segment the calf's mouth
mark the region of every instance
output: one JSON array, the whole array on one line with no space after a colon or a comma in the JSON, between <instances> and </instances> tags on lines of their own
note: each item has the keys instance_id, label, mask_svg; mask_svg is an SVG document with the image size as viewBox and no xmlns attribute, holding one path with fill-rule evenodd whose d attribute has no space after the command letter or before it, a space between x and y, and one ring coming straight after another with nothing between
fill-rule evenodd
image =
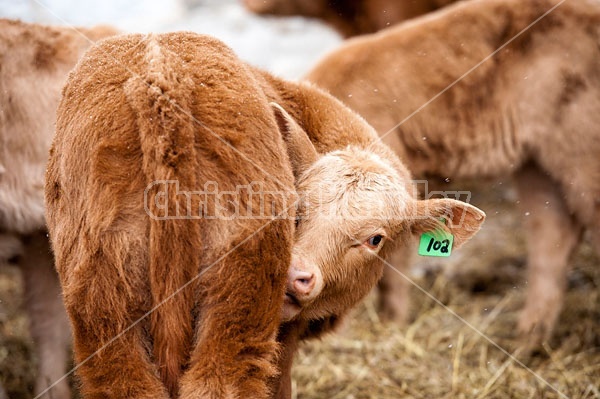
<instances>
[{"instance_id":1,"label":"calf's mouth","mask_svg":"<svg viewBox=\"0 0 600 399\"><path fill-rule=\"evenodd\" d=\"M295 316L301 312L302 306L300 302L293 292L286 292L284 298L284 302L282 312L282 317L283 321L288 321L295 317Z\"/></svg>"}]
</instances>

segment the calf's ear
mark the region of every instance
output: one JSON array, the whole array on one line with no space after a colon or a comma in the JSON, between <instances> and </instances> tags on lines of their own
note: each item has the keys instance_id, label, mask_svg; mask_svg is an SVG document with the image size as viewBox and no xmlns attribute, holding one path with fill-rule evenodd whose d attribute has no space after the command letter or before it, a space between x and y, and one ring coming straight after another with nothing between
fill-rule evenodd
<instances>
[{"instance_id":1,"label":"calf's ear","mask_svg":"<svg viewBox=\"0 0 600 399\"><path fill-rule=\"evenodd\" d=\"M273 102L269 104L273 110L277 124L287 148L288 155L291 163L294 175L296 179L318 159L318 155L316 149L309 139L307 134L302 128L279 104Z\"/></svg>"},{"instance_id":2,"label":"calf's ear","mask_svg":"<svg viewBox=\"0 0 600 399\"><path fill-rule=\"evenodd\" d=\"M451 233L454 237L454 247L457 248L474 236L481 227L486 217L485 213L476 207L464 202L451 199L432 199L428 200L419 200L416 204L416 219L412 227L413 234L419 235L423 233L433 231L441 228Z\"/></svg>"}]
</instances>

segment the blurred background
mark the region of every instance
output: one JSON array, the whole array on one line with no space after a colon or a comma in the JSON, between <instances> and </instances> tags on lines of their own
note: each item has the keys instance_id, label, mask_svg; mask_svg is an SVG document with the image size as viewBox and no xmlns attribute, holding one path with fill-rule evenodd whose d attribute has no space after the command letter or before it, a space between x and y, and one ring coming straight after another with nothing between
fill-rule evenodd
<instances>
[{"instance_id":1,"label":"blurred background","mask_svg":"<svg viewBox=\"0 0 600 399\"><path fill-rule=\"evenodd\" d=\"M188 30L213 35L228 44L243 59L285 78L298 78L326 52L336 47L341 41L340 36L330 28L319 22L300 17L280 18L269 18L257 16L246 10L240 0L115 0L93 1L65 0L0 0L0 18L17 18L29 22L52 24L83 26L98 24L109 24L127 32L161 32L179 30Z\"/></svg>"}]
</instances>

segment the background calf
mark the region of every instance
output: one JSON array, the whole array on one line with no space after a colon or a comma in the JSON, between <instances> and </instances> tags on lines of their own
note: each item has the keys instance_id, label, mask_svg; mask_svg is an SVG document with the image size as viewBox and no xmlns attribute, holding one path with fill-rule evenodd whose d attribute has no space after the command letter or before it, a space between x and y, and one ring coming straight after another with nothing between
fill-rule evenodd
<instances>
[{"instance_id":1,"label":"background calf","mask_svg":"<svg viewBox=\"0 0 600 399\"><path fill-rule=\"evenodd\" d=\"M61 90L68 73L85 49L98 39L116 33L113 29L105 27L82 29L78 32L71 29L30 24L0 18L0 140L3 146L0 152L0 261L10 261L22 269L25 288L25 304L30 321L30 332L36 346L36 356L39 364L35 392L39 393L63 376L68 358L67 353L70 337L68 322L65 314L45 228L43 200L43 181L49 147L54 133L54 121ZM55 398L69 398L69 388L65 379L47 394Z\"/></svg>"},{"instance_id":2,"label":"background calf","mask_svg":"<svg viewBox=\"0 0 600 399\"><path fill-rule=\"evenodd\" d=\"M440 8L456 0L420 0L414 1L396 0L262 0L244 0L245 7L254 12L260 14L286 16L297 15L320 19L329 24L345 37L372 33L388 27L406 19L412 18Z\"/></svg>"},{"instance_id":3,"label":"background calf","mask_svg":"<svg viewBox=\"0 0 600 399\"><path fill-rule=\"evenodd\" d=\"M567 1L526 29L556 5L553 1L476 0L458 4L424 18L349 42L323 60L308 74L307 79L328 90L366 118L418 177L437 176L453 180L457 179L512 175L516 178L528 241L528 290L526 303L518 326L528 345L535 346L550 336L562 305L568 260L585 227L590 230L597 248L600 244L600 211L596 199L600 193L597 177L600 173L598 127L600 120L600 52L600 8L597 3L583 0ZM404 284L396 278L387 282L395 286ZM391 297L402 290L396 288L390 291ZM477 64L492 54L490 60Z\"/></svg>"}]
</instances>

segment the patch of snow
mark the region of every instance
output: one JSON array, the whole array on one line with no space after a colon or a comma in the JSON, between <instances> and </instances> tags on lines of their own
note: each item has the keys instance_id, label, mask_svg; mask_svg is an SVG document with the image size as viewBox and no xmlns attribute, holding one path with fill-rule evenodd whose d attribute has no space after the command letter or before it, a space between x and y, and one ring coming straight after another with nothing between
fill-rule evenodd
<instances>
[{"instance_id":1,"label":"patch of snow","mask_svg":"<svg viewBox=\"0 0 600 399\"><path fill-rule=\"evenodd\" d=\"M256 16L244 8L240 1L232 0L99 0L90 1L70 0L0 0L0 17L21 19L25 21L49 24L65 24L83 26L102 24L112 25L126 32L161 32L181 30L188 30L214 36L228 44L242 59L284 78L297 79L305 73L327 52L338 46L341 40L338 34L320 22L299 17L280 18Z\"/></svg>"}]
</instances>

